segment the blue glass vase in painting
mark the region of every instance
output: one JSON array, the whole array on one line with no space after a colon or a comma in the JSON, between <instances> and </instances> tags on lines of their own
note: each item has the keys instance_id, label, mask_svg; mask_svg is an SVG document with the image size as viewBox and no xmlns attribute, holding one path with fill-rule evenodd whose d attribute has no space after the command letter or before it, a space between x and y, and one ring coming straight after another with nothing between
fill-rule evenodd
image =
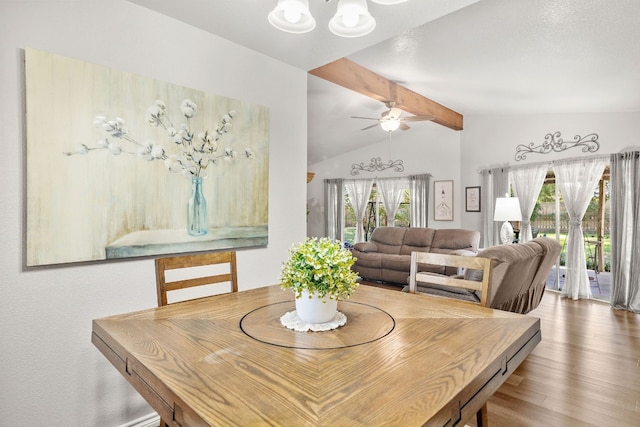
<instances>
[{"instance_id":1,"label":"blue glass vase in painting","mask_svg":"<svg viewBox=\"0 0 640 427\"><path fill-rule=\"evenodd\" d=\"M206 235L207 231L207 203L202 190L202 178L198 176L192 176L192 194L188 202L187 209L187 230L189 235L196 236Z\"/></svg>"}]
</instances>

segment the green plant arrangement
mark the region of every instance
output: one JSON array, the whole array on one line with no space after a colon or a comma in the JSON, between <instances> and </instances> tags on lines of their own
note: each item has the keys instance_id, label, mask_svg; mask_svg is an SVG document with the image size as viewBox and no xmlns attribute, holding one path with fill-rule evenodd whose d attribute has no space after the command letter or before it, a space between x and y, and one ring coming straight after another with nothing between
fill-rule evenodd
<instances>
[{"instance_id":1,"label":"green plant arrangement","mask_svg":"<svg viewBox=\"0 0 640 427\"><path fill-rule=\"evenodd\" d=\"M339 241L326 238L308 238L303 242L290 249L290 258L284 262L280 278L280 284L283 289L290 289L294 291L296 298L301 298L303 291L307 290L310 296L316 293L318 297L326 301L327 296L331 299L348 299L358 286L356 280L358 276L351 268L355 260L350 251L342 247Z\"/></svg>"}]
</instances>

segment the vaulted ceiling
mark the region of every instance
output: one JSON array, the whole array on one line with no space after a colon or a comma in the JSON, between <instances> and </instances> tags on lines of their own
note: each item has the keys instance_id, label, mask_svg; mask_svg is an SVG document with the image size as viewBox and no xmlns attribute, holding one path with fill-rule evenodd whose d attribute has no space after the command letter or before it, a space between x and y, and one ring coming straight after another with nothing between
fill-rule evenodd
<instances>
[{"instance_id":1,"label":"vaulted ceiling","mask_svg":"<svg viewBox=\"0 0 640 427\"><path fill-rule=\"evenodd\" d=\"M334 35L325 27L336 9L337 1L310 0L310 9L318 25L311 33L297 35L280 32L268 23L266 16L276 4L277 0L128 0L135 3L222 37L304 70L309 71L345 57L351 61L401 86L426 97L462 115L493 115L640 111L640 0L413 0L393 6L385 6L369 2L369 11L377 21L377 27L370 35L348 40ZM359 131L369 123L349 118L353 116L378 117L386 108L382 102L310 74L308 80L308 163L312 163L389 139L387 133L377 128ZM424 127L441 125L431 122L416 122L406 132L394 131L393 138L401 138Z\"/></svg>"}]
</instances>

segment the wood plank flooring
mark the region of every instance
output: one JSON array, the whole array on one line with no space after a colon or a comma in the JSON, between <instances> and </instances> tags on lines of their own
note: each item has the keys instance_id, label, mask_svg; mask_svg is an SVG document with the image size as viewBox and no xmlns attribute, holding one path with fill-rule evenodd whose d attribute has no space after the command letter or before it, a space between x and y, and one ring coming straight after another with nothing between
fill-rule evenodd
<instances>
[{"instance_id":1,"label":"wood plank flooring","mask_svg":"<svg viewBox=\"0 0 640 427\"><path fill-rule=\"evenodd\" d=\"M528 315L541 318L542 341L488 402L489 425L493 427L534 426L554 427L591 426L640 426L640 316L627 311L613 310L608 303L583 300L575 301L560 297L559 293L547 290L539 307Z\"/></svg>"}]
</instances>

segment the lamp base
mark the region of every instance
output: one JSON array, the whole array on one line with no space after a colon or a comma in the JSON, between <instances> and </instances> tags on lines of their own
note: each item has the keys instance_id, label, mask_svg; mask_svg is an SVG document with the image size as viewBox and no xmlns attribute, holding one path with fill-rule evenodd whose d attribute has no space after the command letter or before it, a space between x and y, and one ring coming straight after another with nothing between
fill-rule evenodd
<instances>
[{"instance_id":1,"label":"lamp base","mask_svg":"<svg viewBox=\"0 0 640 427\"><path fill-rule=\"evenodd\" d=\"M513 242L514 231L512 226L509 221L505 221L502 225L500 232L500 237L502 244L509 244Z\"/></svg>"}]
</instances>

